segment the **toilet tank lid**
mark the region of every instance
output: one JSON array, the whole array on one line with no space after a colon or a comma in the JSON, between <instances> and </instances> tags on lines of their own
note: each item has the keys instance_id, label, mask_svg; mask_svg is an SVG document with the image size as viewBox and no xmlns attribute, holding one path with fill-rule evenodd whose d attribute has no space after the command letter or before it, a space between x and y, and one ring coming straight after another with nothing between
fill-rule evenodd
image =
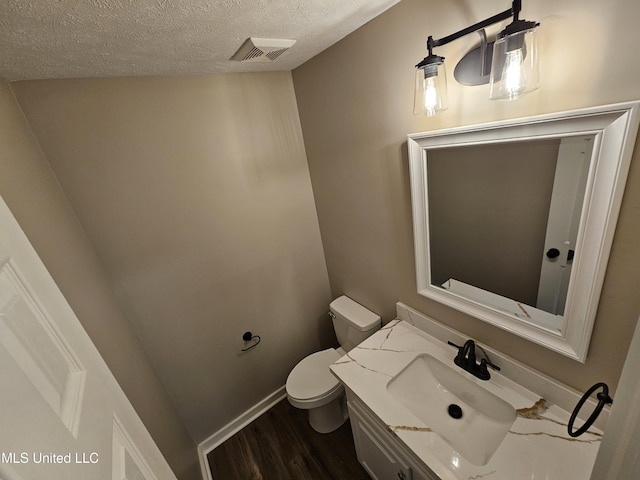
<instances>
[{"instance_id":1,"label":"toilet tank lid","mask_svg":"<svg viewBox=\"0 0 640 480\"><path fill-rule=\"evenodd\" d=\"M332 301L330 305L330 311L336 315L339 315L351 323L353 327L361 331L367 331L376 328L380 325L381 317L348 297L343 295Z\"/></svg>"}]
</instances>

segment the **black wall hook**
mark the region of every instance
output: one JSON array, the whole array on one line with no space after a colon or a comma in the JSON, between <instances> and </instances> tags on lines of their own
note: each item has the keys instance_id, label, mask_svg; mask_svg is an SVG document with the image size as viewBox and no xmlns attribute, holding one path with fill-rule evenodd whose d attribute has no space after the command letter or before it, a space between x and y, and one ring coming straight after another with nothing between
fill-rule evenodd
<instances>
[{"instance_id":1,"label":"black wall hook","mask_svg":"<svg viewBox=\"0 0 640 480\"><path fill-rule=\"evenodd\" d=\"M244 348L240 350L244 352L249 350L253 348L259 344L261 339L259 335L253 335L252 332L248 331L244 333L242 338L246 342L253 342L253 343L245 348Z\"/></svg>"}]
</instances>

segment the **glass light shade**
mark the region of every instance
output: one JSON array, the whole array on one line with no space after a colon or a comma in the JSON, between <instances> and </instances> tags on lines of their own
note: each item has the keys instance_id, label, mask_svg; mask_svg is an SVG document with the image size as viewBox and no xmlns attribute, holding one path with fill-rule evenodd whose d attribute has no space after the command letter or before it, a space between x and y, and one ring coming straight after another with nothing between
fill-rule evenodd
<instances>
[{"instance_id":1,"label":"glass light shade","mask_svg":"<svg viewBox=\"0 0 640 480\"><path fill-rule=\"evenodd\" d=\"M414 114L432 116L439 112L447 108L447 90L446 71L444 66L444 62L434 64L430 64L416 68L415 79L414 104Z\"/></svg>"},{"instance_id":2,"label":"glass light shade","mask_svg":"<svg viewBox=\"0 0 640 480\"><path fill-rule=\"evenodd\" d=\"M536 29L532 28L511 34L498 39L495 43L493 49L492 66L490 78L490 99L506 99L513 100L524 94L539 88L538 56L537 52Z\"/></svg>"}]
</instances>

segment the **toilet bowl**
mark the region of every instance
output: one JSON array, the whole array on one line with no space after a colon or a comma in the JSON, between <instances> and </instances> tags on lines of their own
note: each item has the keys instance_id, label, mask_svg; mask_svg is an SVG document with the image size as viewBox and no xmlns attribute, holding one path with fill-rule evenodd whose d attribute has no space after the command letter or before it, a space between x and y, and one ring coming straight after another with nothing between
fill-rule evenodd
<instances>
[{"instance_id":1,"label":"toilet bowl","mask_svg":"<svg viewBox=\"0 0 640 480\"><path fill-rule=\"evenodd\" d=\"M296 408L308 410L309 422L313 429L320 433L328 433L340 427L348 417L344 397L344 388L337 378L330 372L329 366L340 358L345 352L331 348L314 353L306 357L294 367L287 378L286 387L288 401Z\"/></svg>"},{"instance_id":2,"label":"toilet bowl","mask_svg":"<svg viewBox=\"0 0 640 480\"><path fill-rule=\"evenodd\" d=\"M336 335L341 347L336 349L331 348L314 353L306 357L297 364L290 373L286 382L287 398L291 405L297 408L307 410L310 426L319 433L328 433L337 429L347 420L348 414L343 386L331 372L329 367L358 344L380 328L381 317L345 296L341 296L330 304L330 314Z\"/></svg>"}]
</instances>

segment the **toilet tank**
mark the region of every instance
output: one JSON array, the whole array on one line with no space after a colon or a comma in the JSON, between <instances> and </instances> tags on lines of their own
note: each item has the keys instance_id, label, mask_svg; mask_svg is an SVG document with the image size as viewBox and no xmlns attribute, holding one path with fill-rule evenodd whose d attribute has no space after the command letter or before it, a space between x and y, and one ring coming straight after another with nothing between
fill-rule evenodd
<instances>
[{"instance_id":1,"label":"toilet tank","mask_svg":"<svg viewBox=\"0 0 640 480\"><path fill-rule=\"evenodd\" d=\"M345 351L349 351L364 340L381 328L381 317L353 300L346 296L341 296L330 303L330 314L332 318L336 336L341 346Z\"/></svg>"}]
</instances>

